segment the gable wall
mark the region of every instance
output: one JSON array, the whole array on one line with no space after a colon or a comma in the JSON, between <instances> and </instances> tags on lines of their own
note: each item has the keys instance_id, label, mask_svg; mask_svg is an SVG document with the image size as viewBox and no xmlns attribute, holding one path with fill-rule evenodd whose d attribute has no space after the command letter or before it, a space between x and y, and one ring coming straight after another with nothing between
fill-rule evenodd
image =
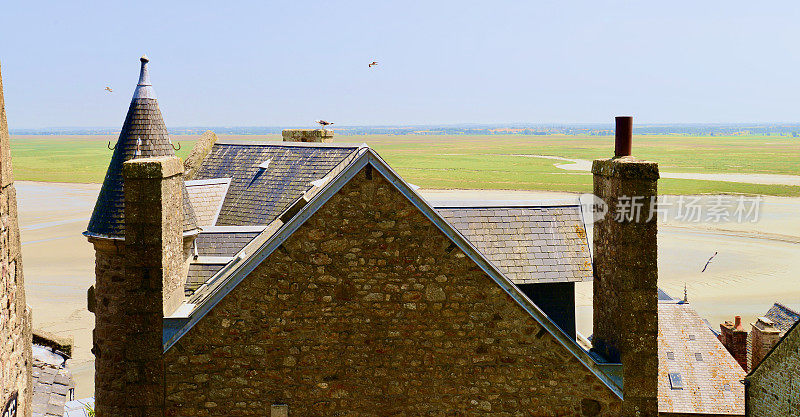
<instances>
[{"instance_id":1,"label":"gable wall","mask_svg":"<svg viewBox=\"0 0 800 417\"><path fill-rule=\"evenodd\" d=\"M746 391L747 415L752 417L771 416L795 416L800 415L800 370L800 326L795 326L756 369L748 378L750 385Z\"/></svg>"},{"instance_id":2,"label":"gable wall","mask_svg":"<svg viewBox=\"0 0 800 417\"><path fill-rule=\"evenodd\" d=\"M267 415L271 403L288 403L290 416L487 415L616 415L621 407L618 399L473 262L451 243L444 234L376 171L368 166L348 183L166 353L167 416Z\"/></svg>"}]
</instances>

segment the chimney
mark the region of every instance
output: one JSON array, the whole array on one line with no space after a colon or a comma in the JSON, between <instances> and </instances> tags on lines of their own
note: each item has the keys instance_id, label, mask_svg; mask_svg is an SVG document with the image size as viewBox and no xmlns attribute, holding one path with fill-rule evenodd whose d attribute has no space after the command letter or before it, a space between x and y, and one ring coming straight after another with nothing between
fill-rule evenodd
<instances>
[{"instance_id":1,"label":"chimney","mask_svg":"<svg viewBox=\"0 0 800 417\"><path fill-rule=\"evenodd\" d=\"M182 233L183 205L181 188L183 167L179 159L173 156L131 159L123 164L125 215L125 245L123 261L125 287L120 308L126 324L118 328L122 336L115 348L120 356L116 365L120 374L114 389L120 393L115 404L98 400L96 405L98 414L105 415L163 415L164 370L162 337L164 316L172 313L183 300L182 270L183 260L183 240Z\"/></svg>"},{"instance_id":2,"label":"chimney","mask_svg":"<svg viewBox=\"0 0 800 417\"><path fill-rule=\"evenodd\" d=\"M623 403L621 416L657 416L658 349L657 344L658 319L657 270L657 228L655 204L659 174L657 163L639 160L631 155L632 117L616 117L615 158L595 160L592 167L595 196L603 200L608 209L605 218L594 224L594 255L593 350L612 362L621 362L623 366Z\"/></svg>"},{"instance_id":3,"label":"chimney","mask_svg":"<svg viewBox=\"0 0 800 417\"><path fill-rule=\"evenodd\" d=\"M284 129L282 132L282 137L284 142L309 142L328 143L333 142L333 137L334 133L333 130L325 129Z\"/></svg>"},{"instance_id":4,"label":"chimney","mask_svg":"<svg viewBox=\"0 0 800 417\"><path fill-rule=\"evenodd\" d=\"M779 342L782 337L782 333L768 317L759 317L755 323L751 324L752 328L750 335L751 337L751 360L749 365L751 370L756 368L772 348Z\"/></svg>"},{"instance_id":5,"label":"chimney","mask_svg":"<svg viewBox=\"0 0 800 417\"><path fill-rule=\"evenodd\" d=\"M744 329L741 323L741 316L735 316L734 324L728 321L720 325L721 332L719 336L720 341L732 356L746 372L748 370L747 359L747 333Z\"/></svg>"}]
</instances>

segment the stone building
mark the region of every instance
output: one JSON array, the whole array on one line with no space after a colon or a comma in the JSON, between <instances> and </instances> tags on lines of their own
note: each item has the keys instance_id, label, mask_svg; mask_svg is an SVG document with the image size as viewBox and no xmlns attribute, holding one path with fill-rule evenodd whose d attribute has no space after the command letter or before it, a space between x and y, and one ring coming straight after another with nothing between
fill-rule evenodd
<instances>
[{"instance_id":1,"label":"stone building","mask_svg":"<svg viewBox=\"0 0 800 417\"><path fill-rule=\"evenodd\" d=\"M755 323L751 323L749 334L742 325L740 317L736 316L734 324L728 321L720 325L721 329L720 339L727 349L739 362L746 371L754 369L766 355L781 339L794 324L800 320L800 314L782 303L775 303L764 315L757 318Z\"/></svg>"},{"instance_id":2,"label":"stone building","mask_svg":"<svg viewBox=\"0 0 800 417\"><path fill-rule=\"evenodd\" d=\"M367 146L333 143L331 131L288 131L284 143L220 142L206 134L183 165L174 157L143 58L140 79L86 235L96 248L96 284L88 302L95 313L96 405L97 416L167 415L171 416L494 415L657 416L658 410L656 223L650 220L650 197L656 195L657 166L618 152L615 158L595 162L595 192L613 212L625 194L645 197L642 221L604 221L594 228L595 346L590 352L577 343L569 317L569 294L539 307L523 289L525 285L569 284L590 278L584 229L574 205L469 204L433 207ZM531 229L532 241L513 245L515 223Z\"/></svg>"},{"instance_id":3,"label":"stone building","mask_svg":"<svg viewBox=\"0 0 800 417\"><path fill-rule=\"evenodd\" d=\"M746 377L746 403L747 415L753 417L767 417L796 416L800 415L800 383L800 327L797 320L779 342L771 348L763 358Z\"/></svg>"},{"instance_id":4,"label":"stone building","mask_svg":"<svg viewBox=\"0 0 800 417\"><path fill-rule=\"evenodd\" d=\"M31 413L31 402L32 382L31 378L32 352L31 312L26 303L22 267L20 239L17 215L16 193L13 181L10 147L10 143L1 76L0 77L0 268L0 342L0 415L19 416L29 417Z\"/></svg>"}]
</instances>

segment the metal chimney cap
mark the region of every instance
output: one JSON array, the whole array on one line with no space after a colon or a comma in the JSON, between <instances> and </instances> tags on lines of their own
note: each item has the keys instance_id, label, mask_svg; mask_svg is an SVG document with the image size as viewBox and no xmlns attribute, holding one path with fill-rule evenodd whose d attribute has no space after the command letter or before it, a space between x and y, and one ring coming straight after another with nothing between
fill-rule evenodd
<instances>
[{"instance_id":1,"label":"metal chimney cap","mask_svg":"<svg viewBox=\"0 0 800 417\"><path fill-rule=\"evenodd\" d=\"M148 58L145 53L140 59L141 62L143 63L147 63L149 62L149 58Z\"/></svg>"}]
</instances>

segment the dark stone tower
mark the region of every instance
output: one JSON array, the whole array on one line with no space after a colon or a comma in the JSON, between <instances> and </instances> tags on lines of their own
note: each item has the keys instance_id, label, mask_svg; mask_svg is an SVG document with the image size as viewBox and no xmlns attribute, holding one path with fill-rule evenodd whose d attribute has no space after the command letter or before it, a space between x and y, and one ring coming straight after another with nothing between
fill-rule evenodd
<instances>
[{"instance_id":1,"label":"dark stone tower","mask_svg":"<svg viewBox=\"0 0 800 417\"><path fill-rule=\"evenodd\" d=\"M657 228L656 207L658 168L656 163L639 160L630 155L632 131L632 117L617 117L615 158L594 161L592 171L594 175L594 194L603 200L608 209L605 218L594 225L594 320L593 349L613 362L621 361L623 368L623 408L620 416L658 416L657 397L658 359L657 336L658 327L657 262Z\"/></svg>"},{"instance_id":2,"label":"dark stone tower","mask_svg":"<svg viewBox=\"0 0 800 417\"><path fill-rule=\"evenodd\" d=\"M159 205L166 190L159 188L161 194L150 196L152 214L133 206L129 211L127 200L131 197L123 176L123 165L128 161L141 158L176 157L168 135L148 73L148 59L142 56L139 81L135 91L87 230L84 234L94 246L96 253L96 284L89 294L89 307L95 314L94 344L92 350L95 355L95 387L96 409L98 417L135 415L125 406L132 399L141 405L152 402L155 398L139 396L142 386L138 372L144 370L136 363L138 352L148 352L152 346L136 346L142 339L142 331L157 332L155 328L142 328L139 320L150 315L157 304L162 317L171 313L183 300L182 283L175 282L186 277L190 248L198 229L180 174L168 182L176 184L180 208L179 227L182 233L183 247L178 252L171 248L162 248L161 252L167 251L179 260L169 267L167 288L162 297L145 300L139 275L138 268L142 265L131 265L129 253L145 253L138 249L128 247L127 227L142 224L143 219L161 212ZM161 275L161 270L149 270L149 280L155 282ZM160 259L154 251L155 259L139 259L140 263L147 265ZM140 200L146 197L142 191L129 190ZM160 236L161 230L151 229L153 236ZM141 394L147 395L151 392L145 389ZM161 335L159 330L158 337L160 346Z\"/></svg>"},{"instance_id":3,"label":"dark stone tower","mask_svg":"<svg viewBox=\"0 0 800 417\"><path fill-rule=\"evenodd\" d=\"M0 413L16 408L16 416L29 417L31 413L32 380L31 376L32 352L31 313L26 304L22 267L20 239L17 216L16 194L13 179L10 149L10 140L4 103L2 77L0 77Z\"/></svg>"}]
</instances>

